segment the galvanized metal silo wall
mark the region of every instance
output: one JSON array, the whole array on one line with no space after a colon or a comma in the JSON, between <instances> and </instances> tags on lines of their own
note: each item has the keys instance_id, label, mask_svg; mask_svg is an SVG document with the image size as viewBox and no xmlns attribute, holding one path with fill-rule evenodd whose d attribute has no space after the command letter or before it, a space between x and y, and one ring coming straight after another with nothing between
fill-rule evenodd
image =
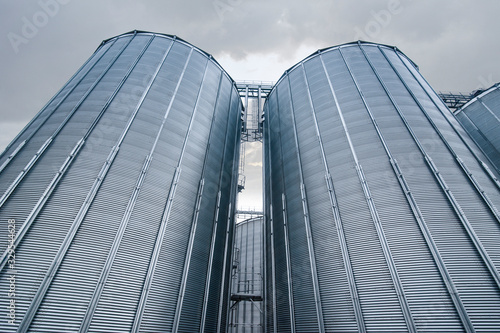
<instances>
[{"instance_id":1,"label":"galvanized metal silo wall","mask_svg":"<svg viewBox=\"0 0 500 333\"><path fill-rule=\"evenodd\" d=\"M488 332L500 330L500 226L499 222L500 194L498 181L483 161L484 157L407 57L395 48L361 41L319 51L288 70L278 82L266 101L264 128L266 248L266 327L271 332L452 332Z\"/></svg>"},{"instance_id":2,"label":"galvanized metal silo wall","mask_svg":"<svg viewBox=\"0 0 500 333\"><path fill-rule=\"evenodd\" d=\"M184 332L191 331L215 331L226 326L231 261L232 231L239 144L241 102L233 81L208 54L173 36L135 31L104 41L92 56L7 148L0 158L0 229L2 244L0 292L7 296L10 275L15 275L15 297L1 297L1 309L8 309L11 298L15 303L15 323L10 325L8 316L2 315L0 320L1 332L124 331ZM7 251L8 220L15 223L15 265L11 268Z\"/></svg>"},{"instance_id":3,"label":"galvanized metal silo wall","mask_svg":"<svg viewBox=\"0 0 500 333\"><path fill-rule=\"evenodd\" d=\"M235 232L233 270L231 291L232 297L229 331L235 333L255 333L264 332L263 327L263 310L262 305L263 287L264 283L263 278L263 217L254 217L236 224Z\"/></svg>"},{"instance_id":4,"label":"galvanized metal silo wall","mask_svg":"<svg viewBox=\"0 0 500 333\"><path fill-rule=\"evenodd\" d=\"M461 108L455 112L455 116L494 166L499 173L500 171L500 88L498 83L474 98Z\"/></svg>"}]
</instances>

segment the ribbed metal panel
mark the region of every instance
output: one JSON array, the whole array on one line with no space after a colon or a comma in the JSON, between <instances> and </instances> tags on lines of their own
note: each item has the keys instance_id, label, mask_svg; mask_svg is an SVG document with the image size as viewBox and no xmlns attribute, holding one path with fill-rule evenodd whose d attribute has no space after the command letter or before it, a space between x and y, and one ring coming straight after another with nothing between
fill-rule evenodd
<instances>
[{"instance_id":1,"label":"ribbed metal panel","mask_svg":"<svg viewBox=\"0 0 500 333\"><path fill-rule=\"evenodd\" d=\"M266 247L266 327L268 331L389 332L489 332L500 330L499 240L500 236L500 193L497 178L489 169L484 156L407 57L394 47L358 42L318 51L287 71L278 82L266 101L264 131Z\"/></svg>"},{"instance_id":2,"label":"ribbed metal panel","mask_svg":"<svg viewBox=\"0 0 500 333\"><path fill-rule=\"evenodd\" d=\"M229 332L238 333L257 333L264 332L262 323L264 318L262 305L263 287L263 217L258 217L243 221L237 224L235 230L234 253L231 290L232 298Z\"/></svg>"},{"instance_id":3,"label":"ribbed metal panel","mask_svg":"<svg viewBox=\"0 0 500 333\"><path fill-rule=\"evenodd\" d=\"M234 208L242 105L233 81L208 54L173 36L135 31L105 41L84 65L14 140L0 157L0 234L7 240L9 218L16 221L16 268L15 324L9 324L5 315L0 320L0 331L5 332L60 332L64 331L163 332L214 331L211 327L225 327L227 321ZM2 248L0 292L6 296L9 288L8 278L12 273L5 241ZM10 300L2 296L0 304L5 310Z\"/></svg>"},{"instance_id":4,"label":"ribbed metal panel","mask_svg":"<svg viewBox=\"0 0 500 333\"><path fill-rule=\"evenodd\" d=\"M500 88L497 83L471 100L460 109L455 112L456 118L464 127L469 134L478 145L494 166L499 173L500 171Z\"/></svg>"}]
</instances>

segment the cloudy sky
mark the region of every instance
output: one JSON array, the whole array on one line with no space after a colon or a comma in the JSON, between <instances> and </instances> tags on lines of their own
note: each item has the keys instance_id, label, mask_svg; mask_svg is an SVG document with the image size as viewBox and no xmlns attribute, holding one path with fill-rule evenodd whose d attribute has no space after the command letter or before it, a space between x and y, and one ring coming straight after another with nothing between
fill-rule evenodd
<instances>
[{"instance_id":1,"label":"cloudy sky","mask_svg":"<svg viewBox=\"0 0 500 333\"><path fill-rule=\"evenodd\" d=\"M131 0L24 0L0 0L0 151L4 148L25 125L62 86L94 51L102 40L136 29L174 34L212 54L235 80L276 81L286 69L318 49L360 39L397 46L419 66L421 71L436 91L468 92L500 81L499 57L500 53L500 19L500 0L361 0L186 0L182 1L166 0L135 1ZM259 151L253 148L248 148L249 161L258 170ZM258 206L256 194L246 199L244 206ZM252 173L247 178L247 183L251 188L252 178Z\"/></svg>"}]
</instances>

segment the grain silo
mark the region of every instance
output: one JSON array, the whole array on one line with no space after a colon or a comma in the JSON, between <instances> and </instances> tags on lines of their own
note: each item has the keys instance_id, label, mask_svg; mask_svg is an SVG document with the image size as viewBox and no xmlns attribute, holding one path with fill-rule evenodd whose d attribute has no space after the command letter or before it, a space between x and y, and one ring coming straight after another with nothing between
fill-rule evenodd
<instances>
[{"instance_id":1,"label":"grain silo","mask_svg":"<svg viewBox=\"0 0 500 333\"><path fill-rule=\"evenodd\" d=\"M263 262L263 217L259 216L244 220L236 224L235 230L231 296L231 307L228 331L232 333L257 333L264 332L263 321Z\"/></svg>"},{"instance_id":2,"label":"grain silo","mask_svg":"<svg viewBox=\"0 0 500 333\"><path fill-rule=\"evenodd\" d=\"M500 88L498 83L479 93L466 104L455 112L455 116L469 134L489 159L499 173L500 171Z\"/></svg>"},{"instance_id":3,"label":"grain silo","mask_svg":"<svg viewBox=\"0 0 500 333\"><path fill-rule=\"evenodd\" d=\"M1 332L61 332L65 331L154 332L223 331L226 326L231 264L232 233L242 104L233 81L210 55L174 36L136 31L105 40L90 58L11 143L0 158L0 237L11 242L2 242L0 293L7 296L9 286L14 286L16 295L0 298L1 307L15 309L0 319ZM15 249L15 264L11 253L7 248ZM12 275L16 283L8 284Z\"/></svg>"},{"instance_id":4,"label":"grain silo","mask_svg":"<svg viewBox=\"0 0 500 333\"><path fill-rule=\"evenodd\" d=\"M500 225L499 220L500 196L498 175L436 94L420 74L415 64L396 48L367 42L357 42L320 50L285 72L268 97L264 112L265 187L266 327L269 332L489 332L500 331Z\"/></svg>"}]
</instances>

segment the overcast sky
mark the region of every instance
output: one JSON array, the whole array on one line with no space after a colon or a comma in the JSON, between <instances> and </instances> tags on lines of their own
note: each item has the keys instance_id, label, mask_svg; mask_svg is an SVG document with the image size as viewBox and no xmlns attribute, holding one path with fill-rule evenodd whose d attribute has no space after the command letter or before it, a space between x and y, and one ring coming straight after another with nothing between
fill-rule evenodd
<instances>
[{"instance_id":1,"label":"overcast sky","mask_svg":"<svg viewBox=\"0 0 500 333\"><path fill-rule=\"evenodd\" d=\"M133 30L145 30L176 35L212 54L235 80L276 81L286 69L318 49L360 39L397 46L420 67L420 71L437 91L469 92L480 87L487 87L500 80L499 56L500 52L500 0L365 0L361 1L349 0L186 0L182 1L162 0L139 1L125 0L48 0L32 1L0 0L0 100L0 152L25 125L62 86L94 51L102 40ZM257 155L253 149L249 149L249 154Z\"/></svg>"}]
</instances>

